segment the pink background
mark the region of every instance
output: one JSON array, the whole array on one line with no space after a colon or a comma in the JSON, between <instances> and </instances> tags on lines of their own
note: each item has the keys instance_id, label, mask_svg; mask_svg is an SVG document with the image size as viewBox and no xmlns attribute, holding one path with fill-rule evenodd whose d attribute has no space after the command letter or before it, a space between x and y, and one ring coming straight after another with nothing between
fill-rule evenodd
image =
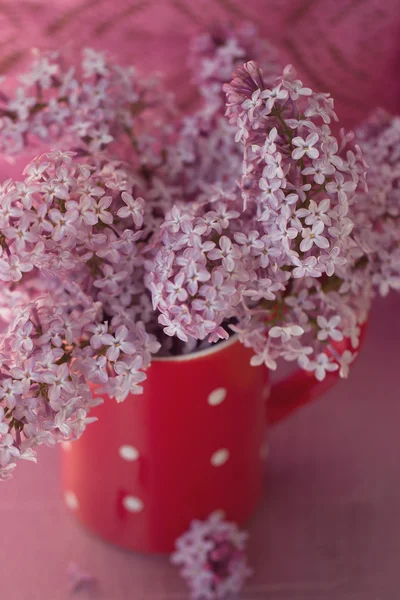
<instances>
[{"instance_id":1,"label":"pink background","mask_svg":"<svg viewBox=\"0 0 400 600\"><path fill-rule=\"evenodd\" d=\"M279 600L386 600L397 597L400 550L400 483L398 462L400 410L398 376L400 348L399 298L394 297L375 306L365 349L348 382L342 383L322 400L306 408L273 431L264 500L251 524L250 560L257 573L241 598ZM134 1L86 0L3 0L0 4L0 73L18 70L26 61L30 45L60 47L71 53L84 44L112 50L125 62L133 61L142 67L164 69L183 101L191 100L185 77L185 47L190 32L206 28L215 18L256 20L265 35L280 46L283 59L295 63L306 82L323 91L329 89L336 98L339 115L350 125L379 103L395 111L399 104L399 49L400 9L398 0L213 0L138 0ZM73 521L63 505L59 481L58 451L42 450L39 465L22 465L13 481L0 485L0 596L12 600L63 600L68 598L65 570L72 560L95 575L99 583L97 598L108 600L142 600L186 599L184 584L165 558L151 558L122 552L90 536ZM88 598L83 591L77 597Z\"/></svg>"},{"instance_id":2,"label":"pink background","mask_svg":"<svg viewBox=\"0 0 400 600\"><path fill-rule=\"evenodd\" d=\"M256 22L262 34L279 47L284 61L294 63L305 80L319 91L330 91L335 99L340 117L350 124L367 113L375 105L382 104L394 110L399 107L400 81L397 76L400 64L399 43L400 23L400 6L398 0L245 0L123 0L2 0L0 7L0 73L19 68L24 64L32 46L60 48L72 52L88 45L101 49L109 49L124 62L132 62L141 68L157 69L165 72L183 100L190 98L185 70L187 39L193 32L204 31L216 20L233 22L248 20Z\"/></svg>"}]
</instances>

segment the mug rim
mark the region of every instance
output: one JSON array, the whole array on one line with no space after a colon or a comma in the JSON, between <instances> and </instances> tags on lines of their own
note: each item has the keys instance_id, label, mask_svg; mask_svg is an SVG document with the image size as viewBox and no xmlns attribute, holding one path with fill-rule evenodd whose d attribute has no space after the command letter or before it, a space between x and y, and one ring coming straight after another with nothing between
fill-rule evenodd
<instances>
[{"instance_id":1,"label":"mug rim","mask_svg":"<svg viewBox=\"0 0 400 600\"><path fill-rule=\"evenodd\" d=\"M150 363L157 362L186 362L200 358L206 357L210 355L214 354L228 348L232 345L239 341L239 337L237 333L234 333L226 340L214 344L207 348L187 354L178 355L170 356L161 356L153 355Z\"/></svg>"}]
</instances>

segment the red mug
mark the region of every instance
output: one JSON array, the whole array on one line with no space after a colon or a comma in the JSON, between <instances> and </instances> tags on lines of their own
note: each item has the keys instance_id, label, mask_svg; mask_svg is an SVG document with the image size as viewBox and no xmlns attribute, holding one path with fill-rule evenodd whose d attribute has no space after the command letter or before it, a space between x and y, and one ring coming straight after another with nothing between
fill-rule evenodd
<instances>
[{"instance_id":1,"label":"red mug","mask_svg":"<svg viewBox=\"0 0 400 600\"><path fill-rule=\"evenodd\" d=\"M318 382L312 374L299 370L285 380L271 386L267 368L250 366L251 350L245 349L235 336L208 349L184 356L159 358L155 357L147 372L143 396L128 396L121 405L109 398L92 412L99 420L90 425L78 441L63 443L63 475L66 504L86 527L106 540L122 547L137 551L157 553L171 552L177 537L185 531L194 518L203 519L216 510L222 511L228 520L242 524L251 516L261 495L266 451L266 427L279 421L332 386L338 379L337 373L330 373L323 382ZM350 344L347 340L339 344L341 352Z\"/></svg>"}]
</instances>

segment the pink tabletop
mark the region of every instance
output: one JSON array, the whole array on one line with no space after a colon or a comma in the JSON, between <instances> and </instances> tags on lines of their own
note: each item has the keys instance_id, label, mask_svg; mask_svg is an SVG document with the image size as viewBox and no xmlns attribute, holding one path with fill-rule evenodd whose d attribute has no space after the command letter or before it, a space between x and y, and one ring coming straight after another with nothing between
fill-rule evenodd
<instances>
[{"instance_id":1,"label":"pink tabletop","mask_svg":"<svg viewBox=\"0 0 400 600\"><path fill-rule=\"evenodd\" d=\"M272 433L265 486L265 495L257 514L250 523L249 559L256 572L242 596L242 600L388 600L397 598L400 551L400 484L398 460L400 452L400 404L398 378L400 339L399 299L393 296L385 303L380 301L374 308L365 347L349 379L275 429ZM165 557L149 557L125 552L104 543L81 528L64 508L59 481L59 456L57 450L42 450L38 466L27 464L19 466L16 478L0 485L0 555L1 597L13 600L65 600L69 597L66 575L67 566L73 561L98 579L98 591L92 597L84 589L73 597L106 600L182 600L187 598L183 582Z\"/></svg>"}]
</instances>

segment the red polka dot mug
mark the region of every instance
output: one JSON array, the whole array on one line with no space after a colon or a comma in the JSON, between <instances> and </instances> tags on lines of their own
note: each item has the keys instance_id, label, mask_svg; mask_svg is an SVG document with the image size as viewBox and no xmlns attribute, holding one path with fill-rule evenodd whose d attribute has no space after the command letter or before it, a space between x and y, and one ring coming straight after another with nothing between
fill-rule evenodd
<instances>
[{"instance_id":1,"label":"red polka dot mug","mask_svg":"<svg viewBox=\"0 0 400 600\"><path fill-rule=\"evenodd\" d=\"M63 475L66 504L86 527L108 541L125 548L146 552L171 552L175 539L186 530L193 519L206 517L215 510L223 511L227 519L242 523L253 513L261 494L266 450L266 425L274 424L333 385L338 378L333 372L321 383L306 371L297 371L287 379L271 386L267 368L249 366L251 352L242 346L236 336L211 348L188 355L155 359L148 371L143 396L129 396L121 405L108 398L93 412L99 419L89 427L77 442L63 444ZM347 342L341 342L343 352Z\"/></svg>"}]
</instances>

